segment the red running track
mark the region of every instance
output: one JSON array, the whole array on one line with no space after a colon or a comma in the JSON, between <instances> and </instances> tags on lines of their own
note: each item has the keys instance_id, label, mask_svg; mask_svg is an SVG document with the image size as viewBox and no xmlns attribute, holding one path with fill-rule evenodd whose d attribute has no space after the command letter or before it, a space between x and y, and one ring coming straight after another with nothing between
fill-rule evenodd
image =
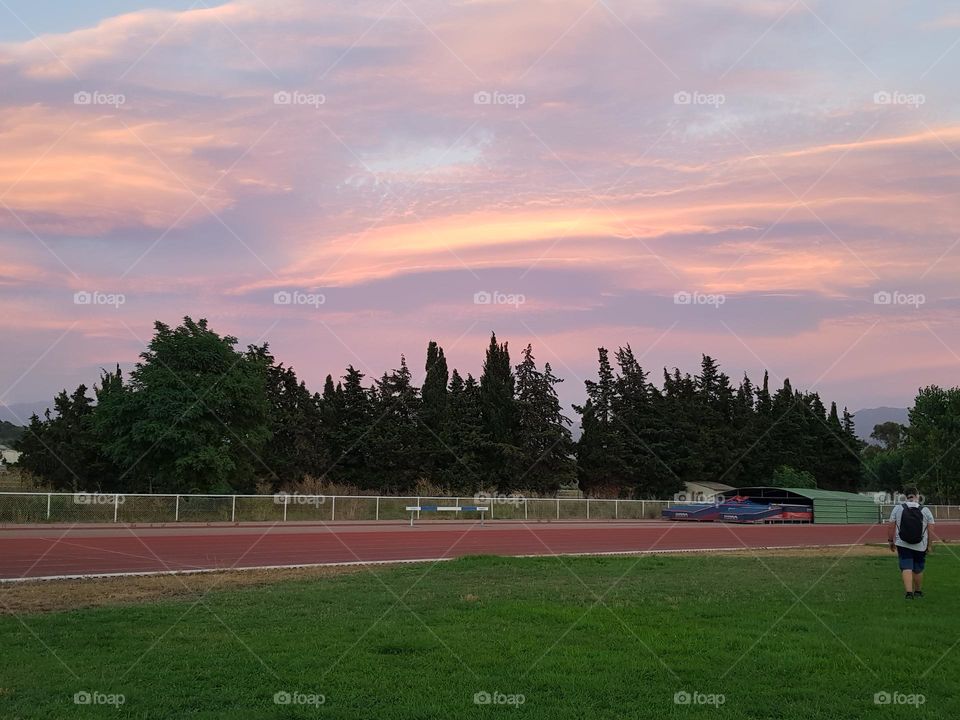
<instances>
[{"instance_id":1,"label":"red running track","mask_svg":"<svg viewBox=\"0 0 960 720\"><path fill-rule=\"evenodd\" d=\"M72 527L20 528L0 529L0 580L128 573L139 573L441 559L473 554L528 555L620 553L845 545L884 541L886 528L879 525L748 525L648 522L542 523L464 523L443 522L410 527L398 524L335 524L319 526ZM960 541L960 524L938 524L940 538Z\"/></svg>"}]
</instances>

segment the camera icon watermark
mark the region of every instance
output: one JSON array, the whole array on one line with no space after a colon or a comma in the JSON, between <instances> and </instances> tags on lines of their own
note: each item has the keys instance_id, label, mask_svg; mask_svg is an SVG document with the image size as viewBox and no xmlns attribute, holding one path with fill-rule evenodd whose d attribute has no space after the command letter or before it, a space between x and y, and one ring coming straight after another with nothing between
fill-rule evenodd
<instances>
[{"instance_id":1,"label":"camera icon watermark","mask_svg":"<svg viewBox=\"0 0 960 720\"><path fill-rule=\"evenodd\" d=\"M274 104L280 106L306 106L318 109L326 103L326 95L319 93L309 93L298 90L283 90L274 93L273 98Z\"/></svg>"},{"instance_id":2,"label":"camera icon watermark","mask_svg":"<svg viewBox=\"0 0 960 720\"><path fill-rule=\"evenodd\" d=\"M526 702L526 696L518 693L512 694L508 694L496 690L491 693L487 691L480 691L474 694L473 699L474 704L479 705L502 705L518 707Z\"/></svg>"},{"instance_id":3,"label":"camera icon watermark","mask_svg":"<svg viewBox=\"0 0 960 720\"><path fill-rule=\"evenodd\" d=\"M278 705L311 706L318 707L326 703L326 699L325 695L317 693L306 693L298 691L288 691L282 690L275 693L273 697L274 704Z\"/></svg>"},{"instance_id":4,"label":"camera icon watermark","mask_svg":"<svg viewBox=\"0 0 960 720\"><path fill-rule=\"evenodd\" d=\"M889 91L884 90L874 93L873 100L876 105L888 106L893 105L911 107L915 109L926 103L926 99L925 95L918 93L906 93L898 91Z\"/></svg>"},{"instance_id":5,"label":"camera icon watermark","mask_svg":"<svg viewBox=\"0 0 960 720\"><path fill-rule=\"evenodd\" d=\"M74 694L73 701L75 705L102 705L113 706L118 708L126 702L125 695L121 694L111 694L98 691L89 691L83 690Z\"/></svg>"},{"instance_id":6,"label":"camera icon watermark","mask_svg":"<svg viewBox=\"0 0 960 720\"><path fill-rule=\"evenodd\" d=\"M73 101L75 105L82 106L110 106L118 108L126 103L126 99L125 95L118 93L106 93L98 91L79 91L73 94Z\"/></svg>"},{"instance_id":7,"label":"camera icon watermark","mask_svg":"<svg viewBox=\"0 0 960 720\"><path fill-rule=\"evenodd\" d=\"M876 305L899 306L909 306L918 308L926 303L926 296L921 293L906 293L899 291L879 291L873 294L873 303Z\"/></svg>"},{"instance_id":8,"label":"camera icon watermark","mask_svg":"<svg viewBox=\"0 0 960 720\"><path fill-rule=\"evenodd\" d=\"M507 93L495 90L491 91L482 90L474 93L473 98L474 105L505 105L517 108L526 103L526 96L521 93Z\"/></svg>"},{"instance_id":9,"label":"camera icon watermark","mask_svg":"<svg viewBox=\"0 0 960 720\"><path fill-rule=\"evenodd\" d=\"M273 296L273 302L275 305L298 306L311 306L317 309L326 303L326 298L324 294L318 293L308 293L296 290L290 291L276 291Z\"/></svg>"},{"instance_id":10,"label":"camera icon watermark","mask_svg":"<svg viewBox=\"0 0 960 720\"><path fill-rule=\"evenodd\" d=\"M108 293L97 291L79 291L74 293L72 302L76 305L85 305L112 306L117 309L126 302L126 298L124 294L120 293Z\"/></svg>"},{"instance_id":11,"label":"camera icon watermark","mask_svg":"<svg viewBox=\"0 0 960 720\"><path fill-rule=\"evenodd\" d=\"M712 294L695 291L691 292L687 291L679 291L674 294L673 301L675 305L699 305L711 306L717 309L726 302L726 297L722 294Z\"/></svg>"},{"instance_id":12,"label":"camera icon watermark","mask_svg":"<svg viewBox=\"0 0 960 720\"><path fill-rule=\"evenodd\" d=\"M474 292L473 299L474 304L479 305L511 305L517 308L526 302L525 295L517 293L506 293L498 291L484 291Z\"/></svg>"},{"instance_id":13,"label":"camera icon watermark","mask_svg":"<svg viewBox=\"0 0 960 720\"><path fill-rule=\"evenodd\" d=\"M697 705L718 707L722 705L726 702L726 698L724 694L716 693L704 693L697 691L690 692L682 690L674 693L674 704L679 705Z\"/></svg>"},{"instance_id":14,"label":"camera icon watermark","mask_svg":"<svg viewBox=\"0 0 960 720\"><path fill-rule=\"evenodd\" d=\"M690 91L682 90L675 93L673 97L673 101L675 105L684 105L707 106L712 107L716 109L725 104L726 98L724 94L716 93L705 93L697 91Z\"/></svg>"},{"instance_id":15,"label":"camera icon watermark","mask_svg":"<svg viewBox=\"0 0 960 720\"><path fill-rule=\"evenodd\" d=\"M897 705L918 707L926 702L925 695L918 693L904 693L897 691L881 691L874 694L874 705Z\"/></svg>"}]
</instances>

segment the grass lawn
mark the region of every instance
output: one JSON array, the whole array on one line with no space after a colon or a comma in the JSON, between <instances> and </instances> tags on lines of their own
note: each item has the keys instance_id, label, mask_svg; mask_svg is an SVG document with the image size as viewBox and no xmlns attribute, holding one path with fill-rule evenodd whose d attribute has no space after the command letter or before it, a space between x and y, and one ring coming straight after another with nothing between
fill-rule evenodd
<instances>
[{"instance_id":1,"label":"grass lawn","mask_svg":"<svg viewBox=\"0 0 960 720\"><path fill-rule=\"evenodd\" d=\"M404 565L142 603L0 618L0 718L382 718L759 718L960 717L960 559L943 547L929 562L928 597L909 603L902 599L894 557L835 552L787 556L672 556L517 559L479 557L432 565ZM92 692L100 703L123 697L123 705L74 703L77 692ZM875 704L876 693L888 693L900 703Z\"/></svg>"}]
</instances>

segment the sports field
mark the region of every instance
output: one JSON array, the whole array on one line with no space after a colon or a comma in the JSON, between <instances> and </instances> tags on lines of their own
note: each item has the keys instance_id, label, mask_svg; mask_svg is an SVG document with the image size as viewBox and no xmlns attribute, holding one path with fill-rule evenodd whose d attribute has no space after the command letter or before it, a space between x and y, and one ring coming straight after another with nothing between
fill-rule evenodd
<instances>
[{"instance_id":1,"label":"sports field","mask_svg":"<svg viewBox=\"0 0 960 720\"><path fill-rule=\"evenodd\" d=\"M687 717L758 718L960 717L960 613L960 557L944 545L929 562L928 597L908 604L902 597L894 559L884 548L835 548L669 556L549 558L467 557L443 563L23 584L0 587L0 641L3 649L0 718L458 718L462 717L597 718Z\"/></svg>"}]
</instances>

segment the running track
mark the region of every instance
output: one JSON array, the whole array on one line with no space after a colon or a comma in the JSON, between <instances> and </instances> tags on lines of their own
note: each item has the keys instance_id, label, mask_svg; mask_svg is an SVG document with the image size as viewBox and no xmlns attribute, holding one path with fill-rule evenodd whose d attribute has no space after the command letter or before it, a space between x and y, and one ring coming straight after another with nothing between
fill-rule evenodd
<instances>
[{"instance_id":1,"label":"running track","mask_svg":"<svg viewBox=\"0 0 960 720\"><path fill-rule=\"evenodd\" d=\"M471 554L534 555L650 552L846 545L885 541L885 527L878 525L773 525L767 526L653 522L571 522L531 523L500 521L485 524L440 521L411 528L404 524L366 523L310 525L177 526L171 527L88 526L18 527L0 528L0 581L109 574L202 571L221 569L446 559ZM939 538L960 541L960 523L942 523L937 526Z\"/></svg>"}]
</instances>

